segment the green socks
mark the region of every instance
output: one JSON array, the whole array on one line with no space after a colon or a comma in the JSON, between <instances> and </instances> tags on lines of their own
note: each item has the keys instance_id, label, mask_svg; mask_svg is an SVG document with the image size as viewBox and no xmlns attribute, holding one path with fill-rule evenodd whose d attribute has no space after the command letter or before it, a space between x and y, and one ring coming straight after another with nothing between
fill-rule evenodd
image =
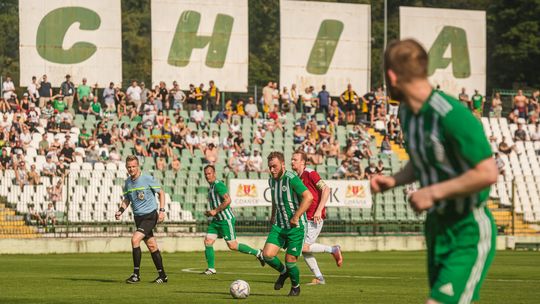
<instances>
[{"instance_id":1,"label":"green socks","mask_svg":"<svg viewBox=\"0 0 540 304\"><path fill-rule=\"evenodd\" d=\"M273 268L277 270L278 272L283 273L285 272L285 267L277 257L274 257L270 258L264 257L265 262Z\"/></svg>"},{"instance_id":2,"label":"green socks","mask_svg":"<svg viewBox=\"0 0 540 304\"><path fill-rule=\"evenodd\" d=\"M213 246L205 246L205 255L209 270L210 269L214 269L215 267L215 259L214 250Z\"/></svg>"},{"instance_id":3,"label":"green socks","mask_svg":"<svg viewBox=\"0 0 540 304\"><path fill-rule=\"evenodd\" d=\"M258 251L258 250L252 248L247 245L240 243L238 246L238 251L245 254L256 255L257 255Z\"/></svg>"},{"instance_id":4,"label":"green socks","mask_svg":"<svg viewBox=\"0 0 540 304\"><path fill-rule=\"evenodd\" d=\"M300 273L298 268L296 262L287 262L286 265L286 267L290 277L292 286L295 287L299 285L300 283Z\"/></svg>"}]
</instances>

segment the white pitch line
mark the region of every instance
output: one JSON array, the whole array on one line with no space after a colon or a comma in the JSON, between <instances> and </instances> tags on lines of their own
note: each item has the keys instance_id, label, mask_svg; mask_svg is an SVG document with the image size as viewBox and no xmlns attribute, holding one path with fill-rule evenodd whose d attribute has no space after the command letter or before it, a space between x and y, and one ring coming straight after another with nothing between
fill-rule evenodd
<instances>
[{"instance_id":1,"label":"white pitch line","mask_svg":"<svg viewBox=\"0 0 540 304\"><path fill-rule=\"evenodd\" d=\"M412 277L403 277L381 276L369 276L347 275L323 275L326 277L342 278L365 279L381 279L400 280L409 279L422 280L426 280L426 278ZM540 282L540 279L494 279L486 278L485 280L491 281L502 282ZM217 274L238 275L242 275L265 276L275 276L275 274L267 273L256 273L234 272L225 272L221 271ZM193 273L201 273L205 269L191 268L186 268L181 270L182 272ZM309 274L305 275L300 276L307 277L312 277L312 275Z\"/></svg>"}]
</instances>

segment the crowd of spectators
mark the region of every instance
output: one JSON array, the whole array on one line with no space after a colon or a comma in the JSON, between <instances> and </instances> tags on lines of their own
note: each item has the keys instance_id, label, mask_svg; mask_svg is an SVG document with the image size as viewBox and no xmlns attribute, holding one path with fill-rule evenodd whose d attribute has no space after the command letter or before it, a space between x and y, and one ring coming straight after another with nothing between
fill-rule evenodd
<instances>
[{"instance_id":1,"label":"crowd of spectators","mask_svg":"<svg viewBox=\"0 0 540 304\"><path fill-rule=\"evenodd\" d=\"M402 146L404 142L398 113L399 103L387 97L381 87L359 95L349 83L338 97L332 98L324 84L320 89L311 86L300 92L295 85L279 88L276 82L269 82L263 89L258 101L252 96L242 99L226 99L213 81L196 86L191 83L185 91L175 80L169 88L164 81L148 89L143 82L133 81L125 90L112 82L104 88L89 84L85 77L78 86L73 83L69 74L63 82L53 87L44 74L39 80L34 76L21 95L8 75L3 82L0 103L0 146L2 150L0 157L0 168L16 170L15 180L20 186L41 184L43 178L65 177L72 162L79 160L87 162L121 162L120 150L128 143L133 147L132 153L141 157L153 157L156 170L181 170L182 166L179 156L184 149L193 157L202 157L203 162L211 164L222 162L234 173L263 171L262 147L269 138L268 134L278 132L285 134L288 126L293 126L293 140L297 147L307 153L310 165L322 165L328 159L334 158L339 166L334 176L341 178L367 178L382 171L379 155L393 154L393 145ZM540 131L530 135L523 128L524 123L537 123L539 91L526 98L520 90L515 97L509 120L519 124L513 140L540 140ZM477 116L483 115L486 99L476 91L470 98L464 88L457 98ZM489 112L492 117L500 117L502 113L502 100L497 93L491 100ZM25 156L42 155L46 160L39 168L34 165L29 166ZM243 121L248 119L254 126L253 138L244 138ZM97 122L89 128L87 124L75 126L76 113ZM505 139L499 143L493 143L501 153L511 153L516 148L505 143ZM344 142L338 142L337 127L350 125ZM382 142L373 150L374 137L367 131L371 128L383 136ZM210 128L210 124L227 125L228 135L221 138L221 133ZM363 169L362 163L370 164ZM294 124L289 122L292 114Z\"/></svg>"}]
</instances>

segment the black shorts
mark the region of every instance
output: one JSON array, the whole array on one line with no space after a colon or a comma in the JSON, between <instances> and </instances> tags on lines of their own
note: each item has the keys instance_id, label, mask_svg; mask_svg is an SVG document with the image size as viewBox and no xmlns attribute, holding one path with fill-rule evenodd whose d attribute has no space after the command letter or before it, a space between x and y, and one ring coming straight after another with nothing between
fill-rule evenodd
<instances>
[{"instance_id":1,"label":"black shorts","mask_svg":"<svg viewBox=\"0 0 540 304\"><path fill-rule=\"evenodd\" d=\"M134 216L135 223L137 228L137 231L142 233L146 236L145 237L144 239L148 239L152 237L153 237L153 230L156 225L158 221L158 216L157 211L155 211L151 212L151 213L139 216Z\"/></svg>"},{"instance_id":2,"label":"black shorts","mask_svg":"<svg viewBox=\"0 0 540 304\"><path fill-rule=\"evenodd\" d=\"M354 111L356 109L356 105L352 102L347 102L346 105L346 110L347 112L352 111Z\"/></svg>"}]
</instances>

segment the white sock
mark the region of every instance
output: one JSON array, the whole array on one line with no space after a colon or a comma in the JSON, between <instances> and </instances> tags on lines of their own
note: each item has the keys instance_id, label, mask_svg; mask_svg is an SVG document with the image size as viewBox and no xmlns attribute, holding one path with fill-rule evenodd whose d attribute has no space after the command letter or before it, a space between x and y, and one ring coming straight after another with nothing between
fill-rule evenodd
<instances>
[{"instance_id":1,"label":"white sock","mask_svg":"<svg viewBox=\"0 0 540 304\"><path fill-rule=\"evenodd\" d=\"M309 253L303 253L304 259L309 268L314 275L318 278L322 277L322 274L318 266L318 264L313 254Z\"/></svg>"},{"instance_id":2,"label":"white sock","mask_svg":"<svg viewBox=\"0 0 540 304\"><path fill-rule=\"evenodd\" d=\"M310 245L310 252L313 253L321 253L323 252L328 253L332 253L332 246L323 245L321 244L315 243Z\"/></svg>"}]
</instances>

